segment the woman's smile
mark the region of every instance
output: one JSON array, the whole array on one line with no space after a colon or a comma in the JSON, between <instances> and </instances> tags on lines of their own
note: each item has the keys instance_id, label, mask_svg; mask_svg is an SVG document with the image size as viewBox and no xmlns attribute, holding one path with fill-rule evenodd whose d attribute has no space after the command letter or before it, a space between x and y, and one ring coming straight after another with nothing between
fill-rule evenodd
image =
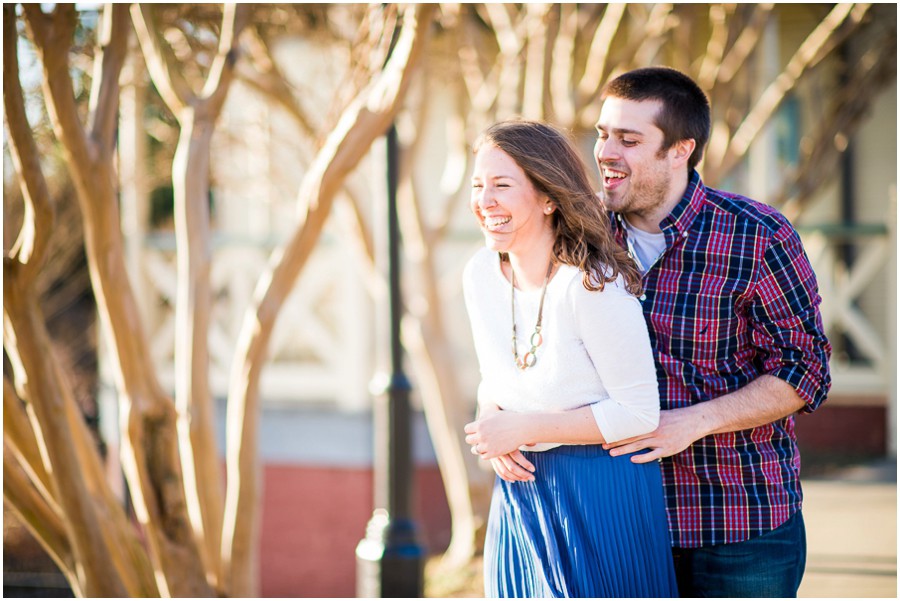
<instances>
[{"instance_id":1,"label":"woman's smile","mask_svg":"<svg viewBox=\"0 0 900 601\"><path fill-rule=\"evenodd\" d=\"M470 208L478 219L488 247L501 252L513 253L527 249L552 232L549 215L545 212L547 205L546 197L538 191L523 170L507 153L496 147L488 145L477 151L472 180L472 192Z\"/></svg>"}]
</instances>

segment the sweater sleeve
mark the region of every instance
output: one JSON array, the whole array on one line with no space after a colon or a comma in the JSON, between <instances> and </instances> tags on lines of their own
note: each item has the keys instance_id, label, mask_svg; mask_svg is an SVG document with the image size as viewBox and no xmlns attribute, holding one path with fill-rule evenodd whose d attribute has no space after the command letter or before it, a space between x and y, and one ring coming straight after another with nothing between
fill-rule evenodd
<instances>
[{"instance_id":1,"label":"sweater sleeve","mask_svg":"<svg viewBox=\"0 0 900 601\"><path fill-rule=\"evenodd\" d=\"M621 279L606 285L603 291L587 291L578 277L572 287L573 307L579 334L586 350L610 397L591 404L591 408L599 429L606 442L613 442L653 431L658 426L660 409L656 372L648 332L639 301L625 290Z\"/></svg>"}]
</instances>

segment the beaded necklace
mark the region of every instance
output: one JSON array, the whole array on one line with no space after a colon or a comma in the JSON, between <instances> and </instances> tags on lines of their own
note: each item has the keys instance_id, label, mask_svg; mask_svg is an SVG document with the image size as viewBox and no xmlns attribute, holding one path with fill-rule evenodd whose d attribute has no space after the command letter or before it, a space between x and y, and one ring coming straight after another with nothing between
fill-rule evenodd
<instances>
[{"instance_id":1,"label":"beaded necklace","mask_svg":"<svg viewBox=\"0 0 900 601\"><path fill-rule=\"evenodd\" d=\"M517 342L515 312L515 273L510 263L511 279L511 300L512 322L512 350L515 360L516 365L522 370L532 367L536 362L536 350L543 343L543 338L541 333L542 323L542 312L543 304L548 284L554 263L551 259L547 272L543 286L540 299L537 319L535 329L530 338L531 348L521 359L518 355Z\"/></svg>"}]
</instances>

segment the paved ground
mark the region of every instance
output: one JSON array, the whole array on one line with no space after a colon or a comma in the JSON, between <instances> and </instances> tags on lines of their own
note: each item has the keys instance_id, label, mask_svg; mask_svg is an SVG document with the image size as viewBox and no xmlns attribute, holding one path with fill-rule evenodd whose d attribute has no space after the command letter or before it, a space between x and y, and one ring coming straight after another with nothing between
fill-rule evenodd
<instances>
[{"instance_id":1,"label":"paved ground","mask_svg":"<svg viewBox=\"0 0 900 601\"><path fill-rule=\"evenodd\" d=\"M833 473L824 478L804 479L804 517L807 529L808 559L805 577L799 592L801 598L897 598L897 498L896 463L884 461L869 465L855 467Z\"/></svg>"}]
</instances>

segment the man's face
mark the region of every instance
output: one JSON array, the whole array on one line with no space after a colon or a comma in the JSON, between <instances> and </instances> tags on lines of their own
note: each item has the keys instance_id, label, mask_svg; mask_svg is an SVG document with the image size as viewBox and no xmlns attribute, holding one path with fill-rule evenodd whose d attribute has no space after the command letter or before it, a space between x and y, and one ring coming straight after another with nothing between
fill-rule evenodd
<instances>
[{"instance_id":1,"label":"man's face","mask_svg":"<svg viewBox=\"0 0 900 601\"><path fill-rule=\"evenodd\" d=\"M655 118L662 105L656 100L636 101L610 97L604 101L597 124L598 137L594 152L602 183L601 197L606 209L627 215L631 213L640 214L648 213L666 201L672 182L672 168L670 154L662 149L664 138L663 132L655 125Z\"/></svg>"}]
</instances>

